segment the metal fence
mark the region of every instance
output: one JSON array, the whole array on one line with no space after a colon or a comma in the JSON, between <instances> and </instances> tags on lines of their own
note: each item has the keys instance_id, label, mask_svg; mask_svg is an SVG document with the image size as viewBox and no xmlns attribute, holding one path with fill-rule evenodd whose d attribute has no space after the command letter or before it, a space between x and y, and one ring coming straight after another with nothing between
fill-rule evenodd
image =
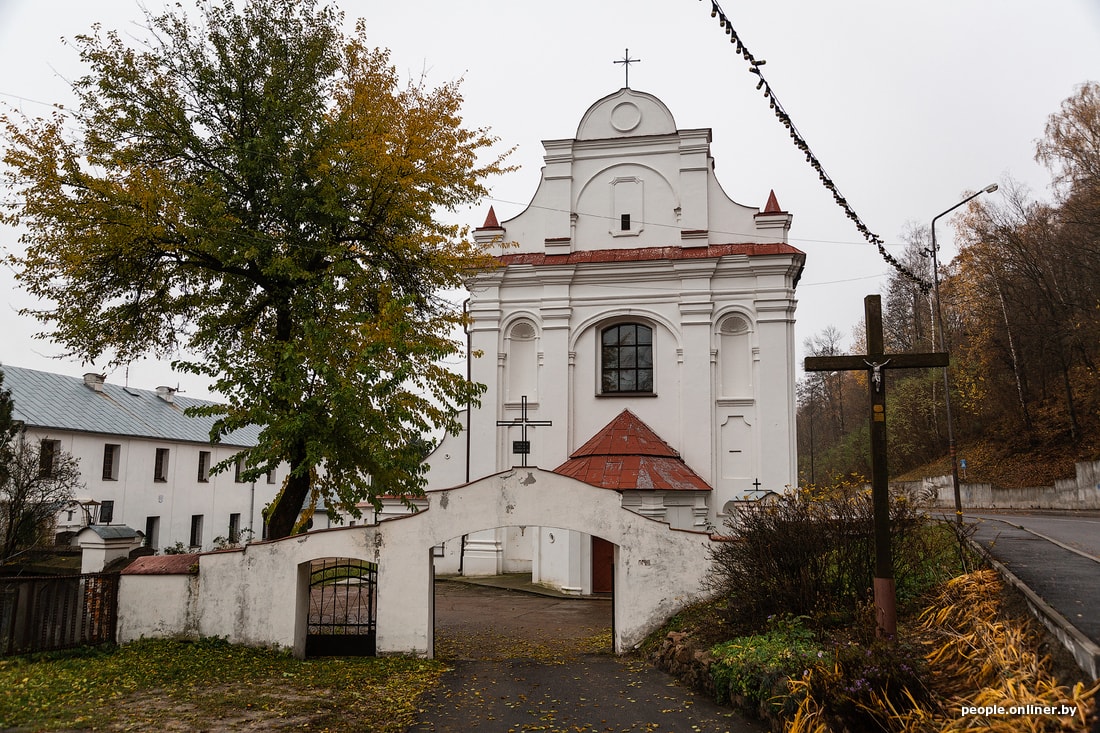
<instances>
[{"instance_id":1,"label":"metal fence","mask_svg":"<svg viewBox=\"0 0 1100 733\"><path fill-rule=\"evenodd\" d=\"M0 656L24 654L115 642L116 637L119 573L109 573L25 578L0 578Z\"/></svg>"}]
</instances>

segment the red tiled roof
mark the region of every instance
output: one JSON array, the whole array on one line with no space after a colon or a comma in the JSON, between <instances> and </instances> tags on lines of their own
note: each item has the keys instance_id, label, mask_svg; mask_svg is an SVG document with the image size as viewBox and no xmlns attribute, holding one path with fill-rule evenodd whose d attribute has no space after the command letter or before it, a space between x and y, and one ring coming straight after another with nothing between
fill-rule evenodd
<instances>
[{"instance_id":1,"label":"red tiled roof","mask_svg":"<svg viewBox=\"0 0 1100 733\"><path fill-rule=\"evenodd\" d=\"M571 455L570 459L554 470L557 474L571 477L597 487L618 490L711 490L710 486L687 466L676 452L640 419L629 410L625 410Z\"/></svg>"},{"instance_id":2,"label":"red tiled roof","mask_svg":"<svg viewBox=\"0 0 1100 733\"><path fill-rule=\"evenodd\" d=\"M197 573L198 568L199 554L183 554L160 555L140 557L136 559L122 571L122 574L131 575L143 574L154 575L185 575Z\"/></svg>"},{"instance_id":3,"label":"red tiled roof","mask_svg":"<svg viewBox=\"0 0 1100 733\"><path fill-rule=\"evenodd\" d=\"M717 258L730 255L760 256L777 255L804 255L796 248L786 243L740 243L736 244L715 244L692 247L673 246L626 249L611 249L576 251L568 254L550 255L543 253L519 253L502 255L498 259L504 265L520 264L543 265L620 262Z\"/></svg>"}]
</instances>

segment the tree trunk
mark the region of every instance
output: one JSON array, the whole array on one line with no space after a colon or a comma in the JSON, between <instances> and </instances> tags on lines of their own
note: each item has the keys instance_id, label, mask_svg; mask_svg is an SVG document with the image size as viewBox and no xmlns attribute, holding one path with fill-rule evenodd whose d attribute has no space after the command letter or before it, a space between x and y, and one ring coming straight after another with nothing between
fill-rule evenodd
<instances>
[{"instance_id":1,"label":"tree trunk","mask_svg":"<svg viewBox=\"0 0 1100 733\"><path fill-rule=\"evenodd\" d=\"M302 506L309 494L310 488L310 474L307 466L304 475L296 475L296 469L305 463L304 450L299 453L301 458L296 457L291 463L291 472L282 491L271 508L267 518L267 539L278 539L291 535L300 514Z\"/></svg>"},{"instance_id":2,"label":"tree trunk","mask_svg":"<svg viewBox=\"0 0 1100 733\"><path fill-rule=\"evenodd\" d=\"M311 472L307 460L306 446L303 441L297 440L287 459L291 470L285 485L273 504L267 517L267 539L277 539L289 536L292 532L300 514L304 502L309 494L311 481ZM289 305L290 299L289 294L276 290L274 297L276 304L275 342L287 344L292 340L293 320ZM282 375L279 370L288 368L280 365L276 370L277 378L288 383L294 383L293 375ZM283 407L290 408L290 404Z\"/></svg>"},{"instance_id":3,"label":"tree trunk","mask_svg":"<svg viewBox=\"0 0 1100 733\"><path fill-rule=\"evenodd\" d=\"M1000 304L1008 341L1013 374L1016 386L1018 399L1026 429L1030 436L1032 432L1032 422L1022 383L1019 364L1012 329L1004 296L997 275L991 272L993 276Z\"/></svg>"},{"instance_id":4,"label":"tree trunk","mask_svg":"<svg viewBox=\"0 0 1100 733\"><path fill-rule=\"evenodd\" d=\"M1076 408L1069 371L1064 359L1062 361L1062 373L1067 403L1067 407L1071 439L1074 444L1080 442L1080 431L1076 414Z\"/></svg>"}]
</instances>

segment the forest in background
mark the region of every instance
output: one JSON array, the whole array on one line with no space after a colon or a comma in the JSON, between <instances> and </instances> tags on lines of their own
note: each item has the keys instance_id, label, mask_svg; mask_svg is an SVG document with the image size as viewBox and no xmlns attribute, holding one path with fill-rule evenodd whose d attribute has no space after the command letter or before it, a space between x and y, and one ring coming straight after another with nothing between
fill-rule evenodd
<instances>
[{"instance_id":1,"label":"forest in background","mask_svg":"<svg viewBox=\"0 0 1100 733\"><path fill-rule=\"evenodd\" d=\"M944 342L952 360L949 368L950 400L959 458L967 460L964 481L987 481L1004 487L1048 485L1074 475L1074 462L1100 458L1100 156L1100 83L1086 82L1051 115L1035 156L1051 173L1052 200L1040 201L1011 179L1001 180L997 194L977 197L936 229L953 225L959 253L949 264L939 263L939 286ZM820 485L871 474L868 427L869 402L866 372L807 373L798 385L798 437L800 482ZM890 478L911 479L951 473L942 369L889 371L886 396ZM900 273L894 273L883 292L883 328L886 353L939 352L936 298ZM833 325L805 341L807 357L867 353L863 322L854 326L851 340ZM898 259L910 271L933 282L932 238L928 225L911 225L902 237L906 247Z\"/></svg>"}]
</instances>

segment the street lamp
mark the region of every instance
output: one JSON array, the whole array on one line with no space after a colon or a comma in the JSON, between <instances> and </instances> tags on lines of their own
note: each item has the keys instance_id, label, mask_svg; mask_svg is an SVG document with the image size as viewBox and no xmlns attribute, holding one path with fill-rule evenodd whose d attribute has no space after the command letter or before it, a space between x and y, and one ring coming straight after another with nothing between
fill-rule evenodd
<instances>
[{"instance_id":1,"label":"street lamp","mask_svg":"<svg viewBox=\"0 0 1100 733\"><path fill-rule=\"evenodd\" d=\"M983 193L994 193L998 188L998 184L994 183L969 196L933 218L931 224L931 254L933 261L933 274L934 294L939 336L939 350L947 353L939 290L938 253L935 225L938 219L962 206ZM962 523L962 511L957 452L951 404L948 366L943 366L943 372L945 408L947 423L949 452L952 468L952 481L957 525Z\"/></svg>"}]
</instances>

